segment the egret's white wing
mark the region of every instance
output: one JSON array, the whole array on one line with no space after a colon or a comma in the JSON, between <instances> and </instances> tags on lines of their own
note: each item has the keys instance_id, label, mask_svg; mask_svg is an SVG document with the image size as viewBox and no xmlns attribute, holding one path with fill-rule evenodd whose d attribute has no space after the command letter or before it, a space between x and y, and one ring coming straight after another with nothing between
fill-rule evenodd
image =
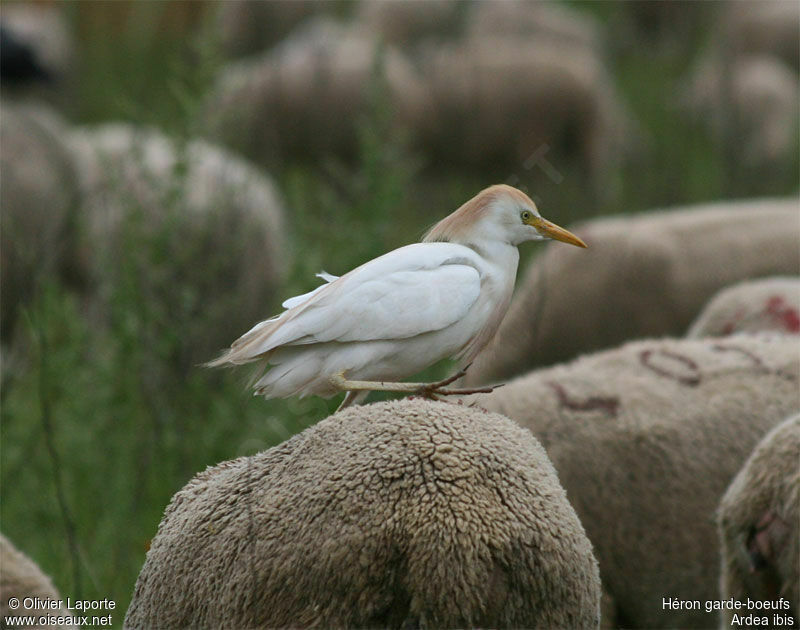
<instances>
[{"instance_id":1,"label":"egret's white wing","mask_svg":"<svg viewBox=\"0 0 800 630\"><path fill-rule=\"evenodd\" d=\"M481 281L475 252L463 246L449 243L418 243L392 251L363 265L334 281L320 287L308 299L274 319L260 324L234 343L231 351L219 361L247 362L281 345L295 345L334 341L347 342L405 338L441 329L458 321L467 313L479 296Z\"/></svg>"},{"instance_id":2,"label":"egret's white wing","mask_svg":"<svg viewBox=\"0 0 800 630\"><path fill-rule=\"evenodd\" d=\"M326 304L311 307L294 322L301 336L290 343L309 343L335 341L344 342L407 338L431 331L439 330L461 319L476 300L480 292L480 275L474 267L453 262L436 268L398 271L348 287L349 291L339 293Z\"/></svg>"},{"instance_id":3,"label":"egret's white wing","mask_svg":"<svg viewBox=\"0 0 800 630\"><path fill-rule=\"evenodd\" d=\"M295 297L289 298L282 303L282 307L288 310L305 302L322 289L325 285L324 284L309 292ZM324 271L321 272L314 275L328 283L338 279L338 276L335 276Z\"/></svg>"}]
</instances>

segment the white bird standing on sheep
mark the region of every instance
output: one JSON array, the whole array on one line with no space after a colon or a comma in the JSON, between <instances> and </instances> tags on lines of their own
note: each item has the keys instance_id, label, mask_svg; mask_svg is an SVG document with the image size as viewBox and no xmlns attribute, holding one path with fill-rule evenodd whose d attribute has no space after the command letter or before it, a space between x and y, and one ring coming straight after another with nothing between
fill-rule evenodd
<instances>
[{"instance_id":1,"label":"white bird standing on sheep","mask_svg":"<svg viewBox=\"0 0 800 630\"><path fill-rule=\"evenodd\" d=\"M328 398L342 391L348 392L340 409L364 398L369 391L394 391L431 397L476 391L444 388L465 372L436 383L397 383L444 358L455 358L466 367L494 335L507 310L513 291L519 258L518 245L526 241L553 239L586 248L586 244L575 235L541 217L534 202L524 193L505 184L488 187L437 224L425 236L422 242L401 247L366 263L340 277L321 275L329 282L306 294L284 301L286 311L257 325L233 343L228 351L206 365L243 364L260 361L266 370L254 386L256 395L272 398L312 394Z\"/></svg>"}]
</instances>

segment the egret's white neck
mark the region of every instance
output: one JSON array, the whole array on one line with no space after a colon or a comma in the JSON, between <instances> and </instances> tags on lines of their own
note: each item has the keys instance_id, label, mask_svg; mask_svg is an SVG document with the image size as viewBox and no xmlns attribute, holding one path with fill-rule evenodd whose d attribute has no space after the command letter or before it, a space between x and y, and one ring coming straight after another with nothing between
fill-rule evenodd
<instances>
[{"instance_id":1,"label":"egret's white neck","mask_svg":"<svg viewBox=\"0 0 800 630\"><path fill-rule=\"evenodd\" d=\"M513 280L516 276L519 259L519 252L518 247L509 243L497 240L478 239L463 244L475 251L490 264L508 273Z\"/></svg>"}]
</instances>

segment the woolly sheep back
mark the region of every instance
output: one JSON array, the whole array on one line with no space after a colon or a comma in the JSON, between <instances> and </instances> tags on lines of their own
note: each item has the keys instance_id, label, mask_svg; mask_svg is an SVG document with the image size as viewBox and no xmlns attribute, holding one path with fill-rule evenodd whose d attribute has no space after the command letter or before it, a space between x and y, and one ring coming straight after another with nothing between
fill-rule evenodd
<instances>
[{"instance_id":1,"label":"woolly sheep back","mask_svg":"<svg viewBox=\"0 0 800 630\"><path fill-rule=\"evenodd\" d=\"M613 598L617 619L603 620L604 626L618 623L628 627L709 627L717 621L703 609L674 611L662 608L662 597L704 601L717 599L718 556L714 514L722 493L763 434L800 407L800 338L782 335L758 335L719 339L642 340L582 358L572 363L532 372L489 394L470 398L470 402L511 418L532 431L545 448L594 547L605 589Z\"/></svg>"},{"instance_id":2,"label":"woolly sheep back","mask_svg":"<svg viewBox=\"0 0 800 630\"><path fill-rule=\"evenodd\" d=\"M37 621L43 614L55 617L71 617L69 611L63 605L56 609L27 611L24 606L15 609L9 608L9 598L16 597L21 601L29 597L43 600L57 601L62 599L51 581L31 559L15 547L4 535L0 534L0 619L5 629L7 617L15 615L27 618L35 617ZM45 625L37 624L24 627L35 628L76 628L73 624L60 624Z\"/></svg>"},{"instance_id":3,"label":"woolly sheep back","mask_svg":"<svg viewBox=\"0 0 800 630\"><path fill-rule=\"evenodd\" d=\"M715 295L706 306L689 329L687 336L691 338L724 336L740 333L756 333L769 331L786 334L800 334L800 276L791 277L773 277L740 283L724 289Z\"/></svg>"},{"instance_id":4,"label":"woolly sheep back","mask_svg":"<svg viewBox=\"0 0 800 630\"><path fill-rule=\"evenodd\" d=\"M598 627L600 586L591 547L544 451L529 432L498 415L444 403L404 400L351 408L330 417L279 446L253 456L226 462L197 475L170 503L145 561L126 618L126 627L307 627L465 627L477 625L500 627Z\"/></svg>"},{"instance_id":5,"label":"woolly sheep back","mask_svg":"<svg viewBox=\"0 0 800 630\"><path fill-rule=\"evenodd\" d=\"M706 302L720 289L745 279L800 272L800 202L798 198L728 202L652 212L635 216L610 217L587 222L572 230L590 245L585 249L549 245L529 266L492 345L478 356L466 379L471 384L496 381L520 374L534 367L554 364L587 352L615 346L625 340L663 335L683 335Z\"/></svg>"},{"instance_id":6,"label":"woolly sheep back","mask_svg":"<svg viewBox=\"0 0 800 630\"><path fill-rule=\"evenodd\" d=\"M782 597L789 600L789 610L778 610L779 614L793 615L796 628L800 621L800 491L800 415L794 415L776 427L763 438L725 492L718 511L718 525L722 557L720 587L722 599L734 598L743 602L748 599L775 601ZM731 611L723 611L722 627L731 628Z\"/></svg>"}]
</instances>

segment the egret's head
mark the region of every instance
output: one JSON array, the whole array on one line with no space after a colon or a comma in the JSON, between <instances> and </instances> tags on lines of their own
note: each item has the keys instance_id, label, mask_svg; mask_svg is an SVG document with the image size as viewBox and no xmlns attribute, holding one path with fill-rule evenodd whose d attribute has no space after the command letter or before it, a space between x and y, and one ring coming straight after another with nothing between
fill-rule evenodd
<instances>
[{"instance_id":1,"label":"egret's head","mask_svg":"<svg viewBox=\"0 0 800 630\"><path fill-rule=\"evenodd\" d=\"M423 241L446 241L460 243L489 240L509 243L515 246L523 242L533 240L555 239L581 247L588 247L581 239L568 231L541 217L535 203L523 192L510 186L501 184L492 186L482 191L432 228L424 237Z\"/></svg>"}]
</instances>

